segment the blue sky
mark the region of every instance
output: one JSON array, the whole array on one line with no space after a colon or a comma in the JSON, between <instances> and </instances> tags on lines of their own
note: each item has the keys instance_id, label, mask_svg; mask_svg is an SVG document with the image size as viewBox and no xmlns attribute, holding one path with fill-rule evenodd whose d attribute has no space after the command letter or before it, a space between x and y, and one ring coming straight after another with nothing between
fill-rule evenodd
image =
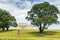
<instances>
[{"instance_id":1,"label":"blue sky","mask_svg":"<svg viewBox=\"0 0 60 40\"><path fill-rule=\"evenodd\" d=\"M15 17L17 21L17 23L26 23L30 24L31 23L24 18L27 16L27 12L31 9L33 5L37 3L41 3L45 1L50 2L48 3L55 5L60 11L60 0L0 0L0 8L3 9L4 9L10 12L11 14L11 15L15 16ZM60 15L58 15L59 19L58 19L60 22ZM54 24L53 26L55 26ZM59 24L58 27L59 26L60 26ZM59 28L60 28L60 27L59 27Z\"/></svg>"}]
</instances>

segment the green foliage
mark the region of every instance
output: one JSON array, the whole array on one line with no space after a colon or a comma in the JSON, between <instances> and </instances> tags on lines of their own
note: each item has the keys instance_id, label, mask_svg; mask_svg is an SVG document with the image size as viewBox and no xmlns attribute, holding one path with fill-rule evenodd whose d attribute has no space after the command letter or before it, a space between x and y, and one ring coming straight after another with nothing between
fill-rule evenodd
<instances>
[{"instance_id":1,"label":"green foliage","mask_svg":"<svg viewBox=\"0 0 60 40\"><path fill-rule=\"evenodd\" d=\"M16 19L15 20L14 16L10 15L10 13L8 11L0 9L0 28L8 28L12 25L10 24L15 24L12 26L17 26Z\"/></svg>"},{"instance_id":2,"label":"green foliage","mask_svg":"<svg viewBox=\"0 0 60 40\"><path fill-rule=\"evenodd\" d=\"M37 4L36 3L28 13L28 17L27 15L26 19L32 22L30 23L37 26L40 26L40 23L42 25L43 24L42 28L43 27L47 26L45 25L50 25L54 23L58 23L57 19L58 19L57 13L58 14L59 14L59 10L58 10L56 6L55 8L55 6L50 4L47 2L42 2L44 3Z\"/></svg>"},{"instance_id":3,"label":"green foliage","mask_svg":"<svg viewBox=\"0 0 60 40\"><path fill-rule=\"evenodd\" d=\"M11 23L11 27L12 26L16 27L17 25L16 21L12 21Z\"/></svg>"}]
</instances>

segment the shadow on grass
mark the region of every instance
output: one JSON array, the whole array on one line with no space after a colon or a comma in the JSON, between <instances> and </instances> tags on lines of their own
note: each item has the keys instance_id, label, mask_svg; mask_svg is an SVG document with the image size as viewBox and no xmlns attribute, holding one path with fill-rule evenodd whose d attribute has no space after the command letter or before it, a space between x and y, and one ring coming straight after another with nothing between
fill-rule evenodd
<instances>
[{"instance_id":1,"label":"shadow on grass","mask_svg":"<svg viewBox=\"0 0 60 40\"><path fill-rule=\"evenodd\" d=\"M30 34L37 37L44 37L54 35L55 35L59 32L51 31L46 31L42 33L36 32L32 32L28 33Z\"/></svg>"},{"instance_id":2,"label":"shadow on grass","mask_svg":"<svg viewBox=\"0 0 60 40\"><path fill-rule=\"evenodd\" d=\"M0 33L6 32L15 31L15 29L11 29L7 31L5 29L4 31L0 30Z\"/></svg>"}]
</instances>

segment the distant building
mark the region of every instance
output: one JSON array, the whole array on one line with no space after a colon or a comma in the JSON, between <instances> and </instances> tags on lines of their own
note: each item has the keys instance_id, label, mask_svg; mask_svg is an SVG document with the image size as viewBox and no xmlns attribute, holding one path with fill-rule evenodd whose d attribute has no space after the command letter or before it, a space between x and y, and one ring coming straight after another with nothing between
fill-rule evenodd
<instances>
[{"instance_id":1,"label":"distant building","mask_svg":"<svg viewBox=\"0 0 60 40\"><path fill-rule=\"evenodd\" d=\"M26 29L35 29L35 27L33 25L25 23L20 23L18 24L19 28Z\"/></svg>"},{"instance_id":2,"label":"distant building","mask_svg":"<svg viewBox=\"0 0 60 40\"><path fill-rule=\"evenodd\" d=\"M13 27L12 25L9 29L36 29L38 28L33 26L33 25L25 23L19 23L17 27Z\"/></svg>"}]
</instances>

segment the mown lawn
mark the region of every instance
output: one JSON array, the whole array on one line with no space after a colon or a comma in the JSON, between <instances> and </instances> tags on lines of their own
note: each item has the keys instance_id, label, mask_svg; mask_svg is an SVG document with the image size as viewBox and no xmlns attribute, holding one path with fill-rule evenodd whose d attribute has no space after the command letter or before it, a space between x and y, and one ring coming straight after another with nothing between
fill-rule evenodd
<instances>
[{"instance_id":1,"label":"mown lawn","mask_svg":"<svg viewBox=\"0 0 60 40\"><path fill-rule=\"evenodd\" d=\"M9 39L10 40L60 40L60 30L45 30L44 33L39 33L39 30L33 29L30 30L26 29L20 29L20 34L19 36L17 30L13 30L5 31L0 31L0 39L5 40Z\"/></svg>"}]
</instances>

